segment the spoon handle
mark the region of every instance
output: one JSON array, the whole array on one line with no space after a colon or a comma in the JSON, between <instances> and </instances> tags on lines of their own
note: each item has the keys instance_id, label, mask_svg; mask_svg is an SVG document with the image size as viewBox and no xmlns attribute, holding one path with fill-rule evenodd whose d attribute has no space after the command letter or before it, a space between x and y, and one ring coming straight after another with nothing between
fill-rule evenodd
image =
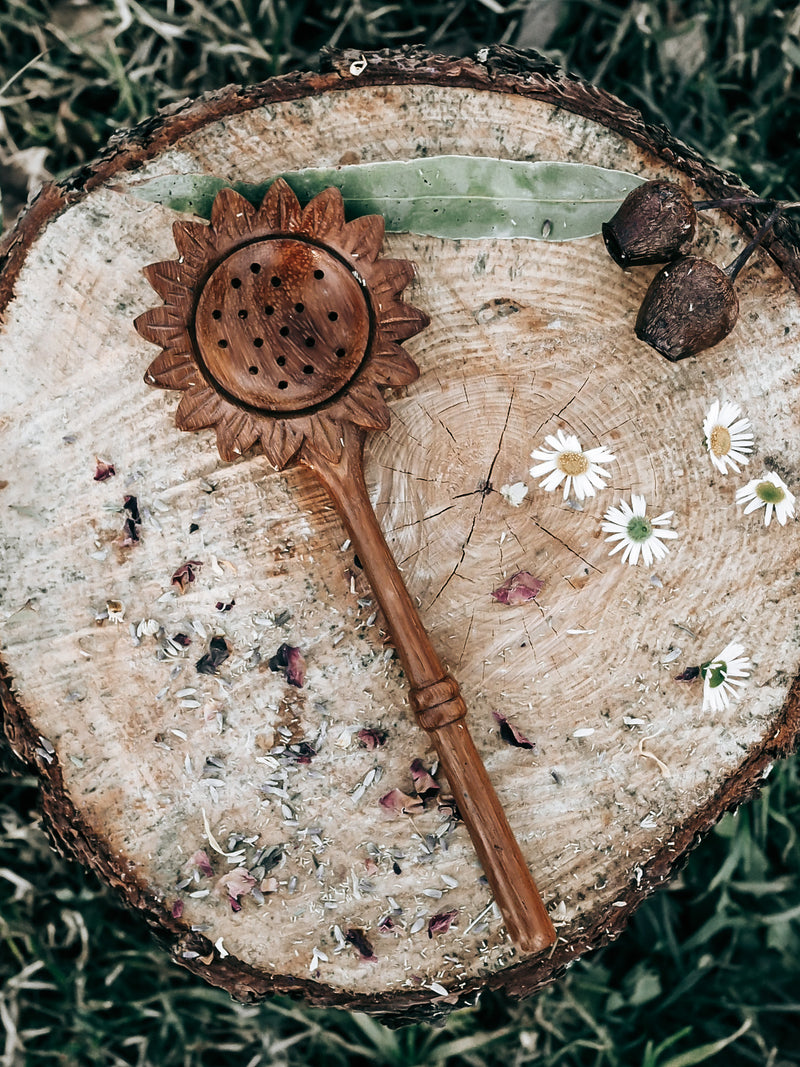
<instances>
[{"instance_id":1,"label":"spoon handle","mask_svg":"<svg viewBox=\"0 0 800 1067\"><path fill-rule=\"evenodd\" d=\"M420 725L429 734L457 805L513 942L524 952L538 952L553 944L557 935L464 720L467 711L456 680L446 673L422 623L385 540L369 499L363 475L363 450L365 431L347 422L342 426L344 447L338 463L329 461L305 444L299 460L314 473L327 490L345 524L387 622L411 687L410 701Z\"/></svg>"}]
</instances>

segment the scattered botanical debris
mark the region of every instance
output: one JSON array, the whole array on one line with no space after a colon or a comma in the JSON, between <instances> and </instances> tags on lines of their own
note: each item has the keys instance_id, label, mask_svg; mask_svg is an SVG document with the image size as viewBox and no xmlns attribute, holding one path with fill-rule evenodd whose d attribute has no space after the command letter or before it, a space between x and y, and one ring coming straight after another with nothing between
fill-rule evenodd
<instances>
[{"instance_id":1,"label":"scattered botanical debris","mask_svg":"<svg viewBox=\"0 0 800 1067\"><path fill-rule=\"evenodd\" d=\"M349 928L343 932L344 940L355 948L363 960L373 962L377 961L372 944L368 939L364 930L356 928Z\"/></svg>"},{"instance_id":2,"label":"scattered botanical debris","mask_svg":"<svg viewBox=\"0 0 800 1067\"><path fill-rule=\"evenodd\" d=\"M506 716L497 711L493 711L493 715L499 726L501 738L508 744L517 747L528 749L537 752L536 745L523 735L516 725L509 721Z\"/></svg>"},{"instance_id":3,"label":"scattered botanical debris","mask_svg":"<svg viewBox=\"0 0 800 1067\"><path fill-rule=\"evenodd\" d=\"M545 584L543 580L536 578L528 571L519 571L504 582L491 593L492 598L498 602L510 606L515 606L532 600L540 593Z\"/></svg>"},{"instance_id":4,"label":"scattered botanical debris","mask_svg":"<svg viewBox=\"0 0 800 1067\"><path fill-rule=\"evenodd\" d=\"M306 665L305 660L299 647L294 647L285 643L280 646L275 654L269 660L269 666L270 670L277 673L282 671L290 684L298 688L302 688L305 680Z\"/></svg>"},{"instance_id":5,"label":"scattered botanical debris","mask_svg":"<svg viewBox=\"0 0 800 1067\"><path fill-rule=\"evenodd\" d=\"M224 637L218 636L211 639L210 644L209 651L202 656L196 663L196 670L202 674L214 675L218 674L218 669L224 661L229 658L230 650Z\"/></svg>"},{"instance_id":6,"label":"scattered botanical debris","mask_svg":"<svg viewBox=\"0 0 800 1067\"><path fill-rule=\"evenodd\" d=\"M500 488L499 492L502 498L509 504L514 507L519 507L527 495L528 491L528 486L522 481L511 484L505 484Z\"/></svg>"},{"instance_id":7,"label":"scattered botanical debris","mask_svg":"<svg viewBox=\"0 0 800 1067\"><path fill-rule=\"evenodd\" d=\"M96 456L96 469L92 480L100 482L115 476L116 472L114 464L103 460Z\"/></svg>"},{"instance_id":8,"label":"scattered botanical debris","mask_svg":"<svg viewBox=\"0 0 800 1067\"><path fill-rule=\"evenodd\" d=\"M217 883L216 891L227 897L233 911L241 910L240 898L250 893L256 886L256 879L243 867L237 867L221 877Z\"/></svg>"},{"instance_id":9,"label":"scattered botanical debris","mask_svg":"<svg viewBox=\"0 0 800 1067\"><path fill-rule=\"evenodd\" d=\"M457 908L439 913L431 917L428 923L428 937L432 939L436 935L446 933L454 922L458 915Z\"/></svg>"},{"instance_id":10,"label":"scattered botanical debris","mask_svg":"<svg viewBox=\"0 0 800 1067\"><path fill-rule=\"evenodd\" d=\"M380 804L389 811L395 814L420 814L423 810L423 800L419 797L412 797L395 788L380 798Z\"/></svg>"},{"instance_id":11,"label":"scattered botanical debris","mask_svg":"<svg viewBox=\"0 0 800 1067\"><path fill-rule=\"evenodd\" d=\"M428 799L434 796L439 792L440 788L438 784L429 772L425 768L421 759L415 759L410 766L415 791L420 798L424 799Z\"/></svg>"},{"instance_id":12,"label":"scattered botanical debris","mask_svg":"<svg viewBox=\"0 0 800 1067\"><path fill-rule=\"evenodd\" d=\"M141 524L141 518L138 506L138 502L135 496L125 495L123 505L124 509L128 514L124 521L122 539L122 546L129 547L139 542L138 526Z\"/></svg>"},{"instance_id":13,"label":"scattered botanical debris","mask_svg":"<svg viewBox=\"0 0 800 1067\"><path fill-rule=\"evenodd\" d=\"M372 751L386 743L387 736L386 731L376 728L366 727L359 730L356 735L358 742L364 747Z\"/></svg>"},{"instance_id":14,"label":"scattered botanical debris","mask_svg":"<svg viewBox=\"0 0 800 1067\"><path fill-rule=\"evenodd\" d=\"M191 860L203 876L208 877L213 876L214 872L208 855L206 851L201 849L195 852Z\"/></svg>"},{"instance_id":15,"label":"scattered botanical debris","mask_svg":"<svg viewBox=\"0 0 800 1067\"><path fill-rule=\"evenodd\" d=\"M141 519L137 497L130 495L124 495L123 507L129 514L134 523L141 524Z\"/></svg>"},{"instance_id":16,"label":"scattered botanical debris","mask_svg":"<svg viewBox=\"0 0 800 1067\"><path fill-rule=\"evenodd\" d=\"M203 566L202 561L193 559L185 562L178 567L172 575L170 583L178 587L180 594L184 594L188 586L196 580L196 571Z\"/></svg>"}]
</instances>

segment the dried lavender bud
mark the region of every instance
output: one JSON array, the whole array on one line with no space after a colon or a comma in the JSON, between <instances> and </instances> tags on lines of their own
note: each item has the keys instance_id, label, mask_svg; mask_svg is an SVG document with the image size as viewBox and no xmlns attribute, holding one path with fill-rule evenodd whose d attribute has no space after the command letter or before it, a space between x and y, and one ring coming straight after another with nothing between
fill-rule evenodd
<instances>
[{"instance_id":1,"label":"dried lavender bud","mask_svg":"<svg viewBox=\"0 0 800 1067\"><path fill-rule=\"evenodd\" d=\"M636 321L635 332L638 337L673 362L699 353L716 345L728 335L737 321L739 309L738 299L730 275L710 261L697 257L688 257L662 268L654 278L645 296Z\"/></svg>"},{"instance_id":2,"label":"dried lavender bud","mask_svg":"<svg viewBox=\"0 0 800 1067\"><path fill-rule=\"evenodd\" d=\"M647 181L629 193L612 219L602 225L602 233L608 252L618 265L624 268L633 265L671 262L688 253L695 236L696 212L691 200L679 186L667 181Z\"/></svg>"}]
</instances>

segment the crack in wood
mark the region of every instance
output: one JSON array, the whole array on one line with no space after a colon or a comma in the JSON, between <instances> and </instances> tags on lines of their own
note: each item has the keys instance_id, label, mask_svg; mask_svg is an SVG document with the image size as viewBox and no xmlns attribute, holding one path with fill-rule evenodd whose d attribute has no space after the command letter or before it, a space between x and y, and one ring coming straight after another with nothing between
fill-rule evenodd
<instances>
[{"instance_id":1,"label":"crack in wood","mask_svg":"<svg viewBox=\"0 0 800 1067\"><path fill-rule=\"evenodd\" d=\"M602 570L593 564L568 544L561 538L548 529L541 523L533 517L527 517L534 525L556 541L585 564L593 570L602 573Z\"/></svg>"},{"instance_id":2,"label":"crack in wood","mask_svg":"<svg viewBox=\"0 0 800 1067\"><path fill-rule=\"evenodd\" d=\"M459 494L463 496L480 495L480 501L477 512L473 518L469 532L462 545L460 558L456 563L448 577L430 602L429 607L436 602L456 573L463 562L478 520L481 514L486 497L492 491L491 480L493 471L502 448L503 441L508 425L516 391L512 387L503 427L501 431L495 453L490 464L487 476L481 483L478 489L466 494Z\"/></svg>"}]
</instances>

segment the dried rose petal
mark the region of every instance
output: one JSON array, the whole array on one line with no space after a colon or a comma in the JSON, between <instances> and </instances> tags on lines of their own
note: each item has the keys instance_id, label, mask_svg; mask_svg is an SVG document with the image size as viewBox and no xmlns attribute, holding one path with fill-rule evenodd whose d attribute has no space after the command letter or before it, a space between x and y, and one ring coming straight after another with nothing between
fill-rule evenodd
<instances>
[{"instance_id":1,"label":"dried rose petal","mask_svg":"<svg viewBox=\"0 0 800 1067\"><path fill-rule=\"evenodd\" d=\"M227 612L231 610L234 605L235 607L235 599L231 599L229 602L221 601L216 602L216 610L223 612Z\"/></svg>"},{"instance_id":2,"label":"dried rose petal","mask_svg":"<svg viewBox=\"0 0 800 1067\"><path fill-rule=\"evenodd\" d=\"M180 632L172 636L171 640L182 647L188 647L191 643L191 638L187 635Z\"/></svg>"},{"instance_id":3,"label":"dried rose petal","mask_svg":"<svg viewBox=\"0 0 800 1067\"><path fill-rule=\"evenodd\" d=\"M409 796L398 789L394 789L380 798L380 805L397 815L404 814L419 814L423 809L422 798Z\"/></svg>"},{"instance_id":4,"label":"dried rose petal","mask_svg":"<svg viewBox=\"0 0 800 1067\"><path fill-rule=\"evenodd\" d=\"M125 547L129 547L139 542L139 536L136 528L137 524L133 519L129 517L124 521L121 544Z\"/></svg>"},{"instance_id":5,"label":"dried rose petal","mask_svg":"<svg viewBox=\"0 0 800 1067\"><path fill-rule=\"evenodd\" d=\"M140 524L141 520L137 498L131 495L125 495L123 501L124 510L127 510L134 523Z\"/></svg>"},{"instance_id":6,"label":"dried rose petal","mask_svg":"<svg viewBox=\"0 0 800 1067\"><path fill-rule=\"evenodd\" d=\"M171 584L175 585L179 588L179 592L183 594L190 583L194 582L196 578L196 571L203 566L202 561L192 559L185 562L176 569L171 578Z\"/></svg>"},{"instance_id":7,"label":"dried rose petal","mask_svg":"<svg viewBox=\"0 0 800 1067\"><path fill-rule=\"evenodd\" d=\"M368 961L373 962L377 960L373 947L366 935L364 930L355 928L349 928L343 932L344 940L353 946L359 953L362 959Z\"/></svg>"},{"instance_id":8,"label":"dried rose petal","mask_svg":"<svg viewBox=\"0 0 800 1067\"><path fill-rule=\"evenodd\" d=\"M233 912L239 912L242 910L242 906L237 899L231 896L228 896L228 902Z\"/></svg>"},{"instance_id":9,"label":"dried rose petal","mask_svg":"<svg viewBox=\"0 0 800 1067\"><path fill-rule=\"evenodd\" d=\"M502 739L507 743L514 746L537 751L535 743L530 742L521 732L518 728L503 715L497 711L493 711L493 715L500 727L500 734Z\"/></svg>"},{"instance_id":10,"label":"dried rose petal","mask_svg":"<svg viewBox=\"0 0 800 1067\"><path fill-rule=\"evenodd\" d=\"M299 648L292 647L289 651L286 672L286 678L289 684L299 688L303 687L305 678L306 664L303 656Z\"/></svg>"},{"instance_id":11,"label":"dried rose petal","mask_svg":"<svg viewBox=\"0 0 800 1067\"><path fill-rule=\"evenodd\" d=\"M392 915L387 915L378 923L378 930L382 933L386 933L394 931L395 925Z\"/></svg>"},{"instance_id":12,"label":"dried rose petal","mask_svg":"<svg viewBox=\"0 0 800 1067\"><path fill-rule=\"evenodd\" d=\"M98 481L104 481L116 474L114 463L108 463L96 456L96 469L93 480Z\"/></svg>"},{"instance_id":13,"label":"dried rose petal","mask_svg":"<svg viewBox=\"0 0 800 1067\"><path fill-rule=\"evenodd\" d=\"M413 781L415 790L418 796L424 799L430 798L438 793L440 788L438 784L426 769L420 759L415 759L410 766Z\"/></svg>"},{"instance_id":14,"label":"dried rose petal","mask_svg":"<svg viewBox=\"0 0 800 1067\"><path fill-rule=\"evenodd\" d=\"M359 730L356 736L359 743L369 750L372 751L386 743L387 733L377 728L365 728Z\"/></svg>"},{"instance_id":15,"label":"dried rose petal","mask_svg":"<svg viewBox=\"0 0 800 1067\"><path fill-rule=\"evenodd\" d=\"M122 546L129 547L139 542L139 538L137 527L141 522L137 499L135 496L125 495L123 502L124 510L129 513L124 522L122 536Z\"/></svg>"},{"instance_id":16,"label":"dried rose petal","mask_svg":"<svg viewBox=\"0 0 800 1067\"><path fill-rule=\"evenodd\" d=\"M306 663L299 648L284 643L278 649L275 655L271 657L268 664L271 671L276 672L283 671L288 682L298 688L302 688L305 680Z\"/></svg>"},{"instance_id":17,"label":"dried rose petal","mask_svg":"<svg viewBox=\"0 0 800 1067\"><path fill-rule=\"evenodd\" d=\"M428 925L428 937L432 939L436 935L446 933L450 928L457 916L457 909L439 913L430 918Z\"/></svg>"},{"instance_id":18,"label":"dried rose petal","mask_svg":"<svg viewBox=\"0 0 800 1067\"><path fill-rule=\"evenodd\" d=\"M205 850L199 850L192 856L192 861L197 867L202 875L209 877L213 876L214 872L208 855Z\"/></svg>"},{"instance_id":19,"label":"dried rose petal","mask_svg":"<svg viewBox=\"0 0 800 1067\"><path fill-rule=\"evenodd\" d=\"M239 898L250 893L256 885L256 880L244 867L238 867L225 874L218 880L216 888L217 892L224 893L231 901L238 902Z\"/></svg>"},{"instance_id":20,"label":"dried rose petal","mask_svg":"<svg viewBox=\"0 0 800 1067\"><path fill-rule=\"evenodd\" d=\"M196 670L202 674L217 675L219 666L229 657L230 653L227 643L223 637L215 637L211 639L209 651L200 658L196 664Z\"/></svg>"},{"instance_id":21,"label":"dried rose petal","mask_svg":"<svg viewBox=\"0 0 800 1067\"><path fill-rule=\"evenodd\" d=\"M453 820L460 820L460 815L453 795L441 795L439 799L437 807L439 813L445 818Z\"/></svg>"},{"instance_id":22,"label":"dried rose petal","mask_svg":"<svg viewBox=\"0 0 800 1067\"><path fill-rule=\"evenodd\" d=\"M520 571L505 581L496 589L492 591L491 595L494 600L505 605L514 606L527 602L535 598L541 591L545 584L543 580L536 578L527 571Z\"/></svg>"},{"instance_id":23,"label":"dried rose petal","mask_svg":"<svg viewBox=\"0 0 800 1067\"><path fill-rule=\"evenodd\" d=\"M306 765L310 764L312 759L317 753L312 745L305 741L301 741L291 747L290 754L296 755L296 764Z\"/></svg>"},{"instance_id":24,"label":"dried rose petal","mask_svg":"<svg viewBox=\"0 0 800 1067\"><path fill-rule=\"evenodd\" d=\"M176 899L172 907L172 917L176 919L180 919L182 917L184 908L184 903L182 899Z\"/></svg>"},{"instance_id":25,"label":"dried rose petal","mask_svg":"<svg viewBox=\"0 0 800 1067\"><path fill-rule=\"evenodd\" d=\"M690 666L678 675L674 676L674 680L681 681L692 681L699 677L700 673L700 666Z\"/></svg>"}]
</instances>

